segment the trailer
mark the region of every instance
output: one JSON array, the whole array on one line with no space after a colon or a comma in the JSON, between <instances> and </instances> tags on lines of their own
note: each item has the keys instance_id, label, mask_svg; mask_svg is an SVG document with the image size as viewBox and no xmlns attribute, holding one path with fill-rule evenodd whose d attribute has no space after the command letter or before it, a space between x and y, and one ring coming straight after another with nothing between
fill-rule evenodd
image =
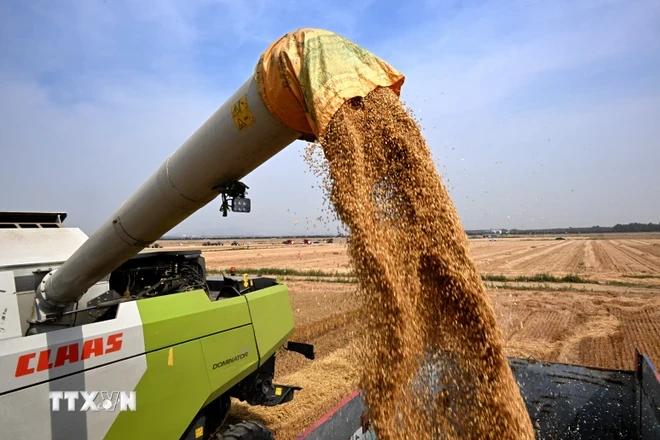
<instances>
[{"instance_id":1,"label":"trailer","mask_svg":"<svg viewBox=\"0 0 660 440\"><path fill-rule=\"evenodd\" d=\"M655 440L660 439L660 374L647 355L636 353L636 367L634 371L605 369L539 361L532 359L509 358L509 365L519 386L539 440L590 439L607 440L624 439ZM377 438L369 419L368 412L360 390L355 390L305 431L295 440L376 440Z\"/></svg>"}]
</instances>

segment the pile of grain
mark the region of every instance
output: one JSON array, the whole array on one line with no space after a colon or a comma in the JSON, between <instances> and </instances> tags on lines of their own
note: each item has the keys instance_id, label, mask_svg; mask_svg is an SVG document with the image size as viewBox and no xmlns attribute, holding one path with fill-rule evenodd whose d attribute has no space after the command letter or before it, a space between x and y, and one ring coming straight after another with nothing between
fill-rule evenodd
<instances>
[{"instance_id":1,"label":"pile of grain","mask_svg":"<svg viewBox=\"0 0 660 440\"><path fill-rule=\"evenodd\" d=\"M325 159L314 164L327 179L328 196L336 213L350 232L348 249L359 283L361 304L367 336L360 344L361 383L379 439L483 438L528 439L534 436L532 425L504 355L501 335L482 282L469 255L467 239L454 206L433 164L429 150L416 123L391 90L381 87L365 97L349 101L336 113L319 143Z\"/></svg>"},{"instance_id":2,"label":"pile of grain","mask_svg":"<svg viewBox=\"0 0 660 440\"><path fill-rule=\"evenodd\" d=\"M357 350L353 347L354 343L350 343L343 348L338 349L320 359L310 362L302 368L293 373L284 375L277 380L278 383L295 384L302 387L301 391L296 392L294 399L286 404L273 407L252 406L236 401L232 402L232 409L229 419L229 423L236 423L242 420L255 420L267 426L275 438L285 440L293 439L319 419L323 414L331 409L342 399L355 389L359 372L358 366L359 362L356 356Z\"/></svg>"}]
</instances>

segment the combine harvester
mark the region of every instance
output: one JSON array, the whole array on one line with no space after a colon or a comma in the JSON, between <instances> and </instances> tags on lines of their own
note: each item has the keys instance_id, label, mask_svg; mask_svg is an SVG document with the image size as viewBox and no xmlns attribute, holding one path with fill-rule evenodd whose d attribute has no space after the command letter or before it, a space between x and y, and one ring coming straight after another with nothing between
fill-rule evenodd
<instances>
[{"instance_id":1,"label":"combine harvester","mask_svg":"<svg viewBox=\"0 0 660 440\"><path fill-rule=\"evenodd\" d=\"M222 429L233 397L253 405L273 406L289 402L300 387L273 384L276 355L283 348L314 358L313 346L289 341L295 327L287 287L270 278L242 276L207 277L202 251L145 250L185 219L220 196L222 214L252 210L242 179L295 140L312 140L346 99L367 94L378 86L400 91L404 76L357 45L326 31L305 29L282 37L263 54L254 73L90 238L77 228L64 227L65 213L0 212L0 438L28 440L63 439L165 439L272 440L267 428L249 420ZM514 371L523 376L523 390L542 429L560 425L600 433L618 430L627 438L658 438L658 379L649 362L641 360L637 373L600 371L513 361ZM345 439L360 438L360 427L368 425L358 393L301 438Z\"/></svg>"}]
</instances>

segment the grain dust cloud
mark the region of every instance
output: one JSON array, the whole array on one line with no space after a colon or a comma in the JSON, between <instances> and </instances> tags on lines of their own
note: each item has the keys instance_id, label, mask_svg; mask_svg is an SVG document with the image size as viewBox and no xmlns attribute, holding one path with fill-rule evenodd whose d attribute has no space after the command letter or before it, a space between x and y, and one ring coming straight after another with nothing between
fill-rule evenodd
<instances>
[{"instance_id":1,"label":"grain dust cloud","mask_svg":"<svg viewBox=\"0 0 660 440\"><path fill-rule=\"evenodd\" d=\"M454 206L432 160L431 155L416 121L389 88L378 88L363 98L356 98L345 103L334 116L323 135L307 151L308 164L325 178L325 188L335 214L349 231L348 250L358 280L362 319L367 327L366 336L360 343L361 386L379 439L443 439L458 438L533 439L534 432L522 398L508 366L495 316L481 279L469 254L467 239ZM322 151L323 160L318 161L313 151Z\"/></svg>"}]
</instances>

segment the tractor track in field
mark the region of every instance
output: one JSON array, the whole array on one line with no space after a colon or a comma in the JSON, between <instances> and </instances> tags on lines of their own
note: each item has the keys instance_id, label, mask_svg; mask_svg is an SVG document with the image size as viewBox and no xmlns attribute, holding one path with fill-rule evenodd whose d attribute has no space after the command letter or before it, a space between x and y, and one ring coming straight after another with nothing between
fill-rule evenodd
<instances>
[{"instance_id":1,"label":"tractor track in field","mask_svg":"<svg viewBox=\"0 0 660 440\"><path fill-rule=\"evenodd\" d=\"M630 240L631 246L632 247L645 254L652 255L656 257L660 257L660 243L653 243L648 241L636 240Z\"/></svg>"},{"instance_id":2,"label":"tractor track in field","mask_svg":"<svg viewBox=\"0 0 660 440\"><path fill-rule=\"evenodd\" d=\"M598 264L594 248L594 241L589 240L585 243L584 266L584 270L588 273L593 273L598 269Z\"/></svg>"},{"instance_id":3,"label":"tractor track in field","mask_svg":"<svg viewBox=\"0 0 660 440\"><path fill-rule=\"evenodd\" d=\"M484 264L496 264L503 261L505 262L522 254L534 253L538 252L538 249L553 245L553 242L533 244L535 243L520 242L516 242L515 247L509 246L505 247L503 250L497 249L497 245L493 246L489 246L485 243L479 243L483 246L478 246L471 247L471 256ZM492 252L494 248L496 252ZM493 244L491 241L489 244Z\"/></svg>"},{"instance_id":4,"label":"tractor track in field","mask_svg":"<svg viewBox=\"0 0 660 440\"><path fill-rule=\"evenodd\" d=\"M630 259L642 266L646 268L651 272L656 273L660 272L660 257L656 257L655 255L645 252L643 252L630 246L624 242L611 242L612 246L617 247L620 252L624 254Z\"/></svg>"},{"instance_id":5,"label":"tractor track in field","mask_svg":"<svg viewBox=\"0 0 660 440\"><path fill-rule=\"evenodd\" d=\"M520 273L532 273L539 270L540 268L544 269L552 265L564 249L573 245L572 241L563 241L561 244L548 247L539 252L535 252L528 256L510 261L505 265L505 268Z\"/></svg>"},{"instance_id":6,"label":"tractor track in field","mask_svg":"<svg viewBox=\"0 0 660 440\"><path fill-rule=\"evenodd\" d=\"M647 354L657 363L660 359L660 294L628 294L624 297L613 293L549 292L508 292L504 290L491 293L499 324L502 329L509 356L525 357L529 356L541 360L570 363L605 368L634 369L635 349Z\"/></svg>"},{"instance_id":7,"label":"tractor track in field","mask_svg":"<svg viewBox=\"0 0 660 440\"><path fill-rule=\"evenodd\" d=\"M564 252L558 252L553 261L547 267L545 271L551 273L567 273L574 274L579 272L581 267L580 264L584 261L586 244L584 241L573 241Z\"/></svg>"},{"instance_id":8,"label":"tractor track in field","mask_svg":"<svg viewBox=\"0 0 660 440\"><path fill-rule=\"evenodd\" d=\"M634 252L626 248L620 243L616 244L610 241L605 241L602 245L605 249L605 253L615 262L614 264L617 272L624 274L632 273L645 272L657 273L660 272L660 264L655 264L647 259L639 256ZM617 265L616 261L620 261Z\"/></svg>"},{"instance_id":9,"label":"tractor track in field","mask_svg":"<svg viewBox=\"0 0 660 440\"><path fill-rule=\"evenodd\" d=\"M601 242L595 240L593 243L596 260L599 266L598 272L605 273L620 272L620 270L617 266L610 253L605 250Z\"/></svg>"},{"instance_id":10,"label":"tractor track in field","mask_svg":"<svg viewBox=\"0 0 660 440\"><path fill-rule=\"evenodd\" d=\"M525 260L550 251L554 243L542 244L526 244L525 247L513 250L499 252L483 255L475 254L474 257L480 270L487 272L498 272L509 273L517 268L512 268L517 261Z\"/></svg>"}]
</instances>

